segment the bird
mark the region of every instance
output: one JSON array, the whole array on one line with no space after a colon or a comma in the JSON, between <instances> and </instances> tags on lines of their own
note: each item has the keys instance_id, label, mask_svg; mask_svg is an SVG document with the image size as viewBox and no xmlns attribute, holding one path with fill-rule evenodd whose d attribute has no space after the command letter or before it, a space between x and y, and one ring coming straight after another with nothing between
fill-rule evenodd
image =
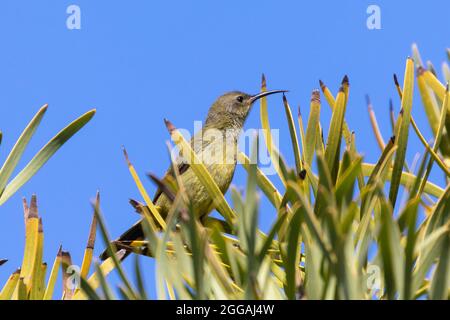
<instances>
[{"instance_id":1,"label":"bird","mask_svg":"<svg viewBox=\"0 0 450 320\"><path fill-rule=\"evenodd\" d=\"M218 97L209 109L204 126L190 140L191 147L197 156L204 164L222 193L225 194L229 187L233 178L237 162L237 149L239 137L252 106L256 101L263 97L277 93L283 93L287 90L263 91L253 95L238 91L230 91ZM189 161L182 157L174 159L183 184L188 197L195 208L202 216L207 215L214 209L213 202L206 189L196 176L189 164ZM131 243L132 241L144 239L144 234L140 220L121 235L114 243ZM160 188L156 191L153 201L162 217L166 217L171 205L171 199ZM174 176L173 166L171 166L160 181L164 183ZM103 260L109 257L107 249L99 256ZM131 251L129 249L120 259L125 259Z\"/></svg>"}]
</instances>

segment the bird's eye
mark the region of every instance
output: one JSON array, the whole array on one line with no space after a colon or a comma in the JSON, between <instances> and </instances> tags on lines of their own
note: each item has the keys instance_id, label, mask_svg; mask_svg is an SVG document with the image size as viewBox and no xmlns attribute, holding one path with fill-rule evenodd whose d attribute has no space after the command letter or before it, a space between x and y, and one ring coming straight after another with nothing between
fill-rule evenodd
<instances>
[{"instance_id":1,"label":"bird's eye","mask_svg":"<svg viewBox=\"0 0 450 320\"><path fill-rule=\"evenodd\" d=\"M243 96L239 96L235 99L239 102L242 103L244 99Z\"/></svg>"}]
</instances>

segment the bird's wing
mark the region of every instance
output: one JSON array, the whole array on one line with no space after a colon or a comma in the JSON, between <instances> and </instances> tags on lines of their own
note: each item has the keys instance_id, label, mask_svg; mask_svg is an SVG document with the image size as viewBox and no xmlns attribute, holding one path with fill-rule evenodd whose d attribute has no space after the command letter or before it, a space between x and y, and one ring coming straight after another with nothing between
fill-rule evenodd
<instances>
[{"instance_id":1,"label":"bird's wing","mask_svg":"<svg viewBox=\"0 0 450 320\"><path fill-rule=\"evenodd\" d=\"M213 140L208 139L202 140L202 132L198 132L195 136L191 138L190 142L191 148L193 148L196 154L199 154L201 150L208 146ZM177 165L178 171L181 177L189 168L190 164L185 161L185 159L181 159ZM172 164L167 171L162 179L162 182L165 183L167 182L167 177L175 178ZM163 192L159 187L155 194L153 200L153 204L157 201ZM197 141L198 143L194 143Z\"/></svg>"},{"instance_id":2,"label":"bird's wing","mask_svg":"<svg viewBox=\"0 0 450 320\"><path fill-rule=\"evenodd\" d=\"M177 165L178 171L180 175L187 171L190 166L189 164L184 162ZM163 183L167 182L167 177L170 177L175 178L175 174L174 173L172 165L161 180ZM155 194L153 199L153 203L157 203L156 202L159 198L163 192L160 188L158 188Z\"/></svg>"}]
</instances>

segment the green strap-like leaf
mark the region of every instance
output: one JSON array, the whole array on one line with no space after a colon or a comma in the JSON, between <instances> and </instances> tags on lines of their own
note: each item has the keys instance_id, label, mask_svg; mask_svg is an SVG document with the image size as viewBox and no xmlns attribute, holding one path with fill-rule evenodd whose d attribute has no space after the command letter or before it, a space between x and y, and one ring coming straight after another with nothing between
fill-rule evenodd
<instances>
[{"instance_id":1,"label":"green strap-like leaf","mask_svg":"<svg viewBox=\"0 0 450 320\"><path fill-rule=\"evenodd\" d=\"M450 285L450 234L447 232L446 236L441 249L439 261L434 272L434 275L431 284L430 293L429 298L433 300L447 300L448 292Z\"/></svg>"},{"instance_id":2,"label":"green strap-like leaf","mask_svg":"<svg viewBox=\"0 0 450 320\"><path fill-rule=\"evenodd\" d=\"M60 247L58 251L57 255L54 261L50 274L45 292L43 298L43 300L50 300L52 299L55 286L59 271L61 264L61 252L62 248Z\"/></svg>"},{"instance_id":3,"label":"green strap-like leaf","mask_svg":"<svg viewBox=\"0 0 450 320\"><path fill-rule=\"evenodd\" d=\"M437 197L441 197L444 192L442 188L430 182L426 182L424 192L430 195ZM405 186L409 186L413 184L416 178L414 174L407 172L403 171L401 175L400 184ZM370 176L375 168L375 164L366 163L362 163L362 169L364 176ZM386 180L389 181L392 175L392 169L388 167L387 171Z\"/></svg>"},{"instance_id":4,"label":"green strap-like leaf","mask_svg":"<svg viewBox=\"0 0 450 320\"><path fill-rule=\"evenodd\" d=\"M36 114L33 118L29 123L20 136L13 148L9 154L0 171L0 194L2 193L10 177L17 165L26 147L34 134L42 119L47 109L47 105L44 105Z\"/></svg>"},{"instance_id":5,"label":"green strap-like leaf","mask_svg":"<svg viewBox=\"0 0 450 320\"><path fill-rule=\"evenodd\" d=\"M297 135L291 110L288 102L285 96L283 94L283 102L285 109L288 125L290 133L291 141L293 148L297 173L298 174L302 171L302 167L301 158L300 148Z\"/></svg>"},{"instance_id":6,"label":"green strap-like leaf","mask_svg":"<svg viewBox=\"0 0 450 320\"><path fill-rule=\"evenodd\" d=\"M269 155L272 163L280 179L284 186L287 185L279 163L280 152L272 140L271 128L268 116L267 98L263 96L260 100L260 112L261 126L264 138ZM261 90L262 92L267 90L266 81L263 74L262 81Z\"/></svg>"},{"instance_id":7,"label":"green strap-like leaf","mask_svg":"<svg viewBox=\"0 0 450 320\"><path fill-rule=\"evenodd\" d=\"M397 225L392 216L392 208L389 203L383 199L381 201L381 227L379 239L380 253L383 262L385 282L388 298L393 299L397 291L400 295L400 299L403 297L404 277L404 253L400 241L401 235Z\"/></svg>"},{"instance_id":8,"label":"green strap-like leaf","mask_svg":"<svg viewBox=\"0 0 450 320\"><path fill-rule=\"evenodd\" d=\"M303 152L306 164L310 167L312 164L313 157L317 139L320 139L320 132L319 128L320 118L320 112L321 108L320 97L318 91L313 91L311 99L310 107L310 111L307 125L306 134L305 148Z\"/></svg>"},{"instance_id":9,"label":"green strap-like leaf","mask_svg":"<svg viewBox=\"0 0 450 320\"><path fill-rule=\"evenodd\" d=\"M343 87L341 88L337 96L331 119L326 146L325 153L325 159L328 166L329 171L335 179L334 173L336 172L336 167L338 166L340 147L342 135L342 131L346 106L346 98ZM333 180L333 185L335 182L334 178Z\"/></svg>"},{"instance_id":10,"label":"green strap-like leaf","mask_svg":"<svg viewBox=\"0 0 450 320\"><path fill-rule=\"evenodd\" d=\"M405 71L403 91L401 106L403 113L403 117L399 129L399 133L396 139L396 145L398 146L394 162L389 195L390 200L393 208L395 208L402 172L405 161L406 152L411 114L414 83L414 65L413 60L409 58L407 61Z\"/></svg>"},{"instance_id":11,"label":"green strap-like leaf","mask_svg":"<svg viewBox=\"0 0 450 320\"><path fill-rule=\"evenodd\" d=\"M95 110L91 110L86 113L71 123L50 140L32 159L25 167L6 187L0 198L0 206L4 203L21 187L38 171L61 146L85 125L95 115Z\"/></svg>"},{"instance_id":12,"label":"green strap-like leaf","mask_svg":"<svg viewBox=\"0 0 450 320\"><path fill-rule=\"evenodd\" d=\"M7 300L11 299L16 288L20 277L20 270L17 270L11 275L4 286L0 292L0 300Z\"/></svg>"}]
</instances>

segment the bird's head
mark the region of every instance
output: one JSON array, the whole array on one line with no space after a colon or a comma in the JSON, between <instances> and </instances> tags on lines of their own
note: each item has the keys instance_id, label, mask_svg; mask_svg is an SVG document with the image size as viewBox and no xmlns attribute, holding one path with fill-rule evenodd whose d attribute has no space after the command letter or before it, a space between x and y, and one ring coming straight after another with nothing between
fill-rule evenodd
<instances>
[{"instance_id":1,"label":"bird's head","mask_svg":"<svg viewBox=\"0 0 450 320\"><path fill-rule=\"evenodd\" d=\"M284 90L274 90L270 91L266 91L253 95L238 91L234 91L228 92L220 96L213 104L209 110L206 122L206 125L211 125L218 129L224 129L232 127L241 129L244 123L254 102L265 96L277 93L288 92Z\"/></svg>"}]
</instances>

